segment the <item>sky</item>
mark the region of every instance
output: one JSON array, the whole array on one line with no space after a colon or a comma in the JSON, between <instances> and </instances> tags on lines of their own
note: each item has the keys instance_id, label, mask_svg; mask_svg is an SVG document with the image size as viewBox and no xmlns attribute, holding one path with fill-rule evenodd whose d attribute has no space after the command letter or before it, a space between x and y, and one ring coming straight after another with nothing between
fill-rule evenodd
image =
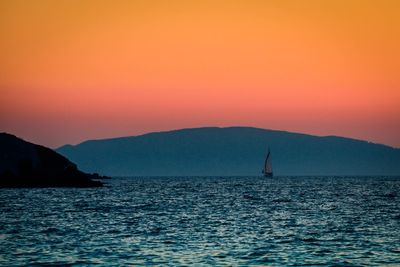
<instances>
[{"instance_id":1,"label":"sky","mask_svg":"<svg viewBox=\"0 0 400 267\"><path fill-rule=\"evenodd\" d=\"M55 148L67 143L75 144L86 140L143 134L147 132L206 126L249 126L321 135L337 135L400 147L400 1L312 0L297 1L277 0L211 1L103 0L38 0L34 1L0 0L0 132L9 132L30 141Z\"/></svg>"}]
</instances>

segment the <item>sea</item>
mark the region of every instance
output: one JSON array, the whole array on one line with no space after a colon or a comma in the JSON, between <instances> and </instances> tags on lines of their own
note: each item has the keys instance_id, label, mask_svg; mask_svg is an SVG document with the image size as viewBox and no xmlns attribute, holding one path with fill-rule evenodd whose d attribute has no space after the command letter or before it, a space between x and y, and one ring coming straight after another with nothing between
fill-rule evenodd
<instances>
[{"instance_id":1,"label":"sea","mask_svg":"<svg viewBox=\"0 0 400 267\"><path fill-rule=\"evenodd\" d=\"M276 177L272 178L250 177L130 177L105 180L106 186L102 188L81 189L75 188L13 189L0 189L0 266L85 266L89 265L108 266L308 266L312 265L331 266L400 266L400 177L326 177Z\"/></svg>"}]
</instances>

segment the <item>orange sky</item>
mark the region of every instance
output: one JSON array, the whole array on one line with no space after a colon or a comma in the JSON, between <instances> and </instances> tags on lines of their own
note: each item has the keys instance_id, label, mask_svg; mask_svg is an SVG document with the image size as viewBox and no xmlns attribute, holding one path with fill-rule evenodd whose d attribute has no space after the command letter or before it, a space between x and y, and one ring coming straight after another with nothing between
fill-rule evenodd
<instances>
[{"instance_id":1,"label":"orange sky","mask_svg":"<svg viewBox=\"0 0 400 267\"><path fill-rule=\"evenodd\" d=\"M37 1L0 0L0 131L7 131L34 142L53 147L68 143L76 143L88 139L133 135L147 132L189 127L242 125L301 132L320 135L341 135L400 147L400 1L335 0L273 1L215 1L165 1L145 0L141 1L61 0Z\"/></svg>"}]
</instances>

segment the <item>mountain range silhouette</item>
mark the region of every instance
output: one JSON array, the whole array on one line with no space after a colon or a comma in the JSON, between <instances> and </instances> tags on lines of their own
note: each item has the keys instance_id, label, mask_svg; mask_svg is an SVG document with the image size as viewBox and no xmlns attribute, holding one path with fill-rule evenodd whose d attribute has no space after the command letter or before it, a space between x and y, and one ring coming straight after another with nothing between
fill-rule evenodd
<instances>
[{"instance_id":1,"label":"mountain range silhouette","mask_svg":"<svg viewBox=\"0 0 400 267\"><path fill-rule=\"evenodd\" d=\"M273 168L276 175L400 175L400 149L387 146L354 139L332 136L322 137L296 133L248 127L229 127L225 128L211 127L200 128L185 129L162 132L156 132L137 136L87 141L77 145L67 145L60 147L56 151L77 163L82 170L89 172L97 172L112 176L169 176L173 175L186 176L206 175L211 176L250 175L261 175L261 171L268 147L271 151Z\"/></svg>"}]
</instances>

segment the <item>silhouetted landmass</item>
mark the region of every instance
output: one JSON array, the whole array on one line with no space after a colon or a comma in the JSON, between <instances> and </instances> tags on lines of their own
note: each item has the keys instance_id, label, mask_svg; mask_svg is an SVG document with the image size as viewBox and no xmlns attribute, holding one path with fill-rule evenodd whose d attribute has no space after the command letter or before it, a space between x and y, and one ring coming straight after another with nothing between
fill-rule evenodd
<instances>
[{"instance_id":1,"label":"silhouetted landmass","mask_svg":"<svg viewBox=\"0 0 400 267\"><path fill-rule=\"evenodd\" d=\"M78 170L76 165L61 155L48 148L27 142L12 135L5 133L0 133L0 187L98 187L104 185L100 182L91 180L94 179L104 178L96 174L87 174Z\"/></svg>"},{"instance_id":2,"label":"silhouetted landmass","mask_svg":"<svg viewBox=\"0 0 400 267\"><path fill-rule=\"evenodd\" d=\"M279 175L400 175L400 149L353 139L331 136L323 137L294 133L245 127L216 128L203 128L187 129L165 132L152 133L134 137L129 137L101 140L87 141L75 146L67 145L56 150L77 163L82 170L93 172L100 172L111 176L184 175L194 176L199 175L260 175L268 145L271 149L274 174Z\"/></svg>"}]
</instances>

